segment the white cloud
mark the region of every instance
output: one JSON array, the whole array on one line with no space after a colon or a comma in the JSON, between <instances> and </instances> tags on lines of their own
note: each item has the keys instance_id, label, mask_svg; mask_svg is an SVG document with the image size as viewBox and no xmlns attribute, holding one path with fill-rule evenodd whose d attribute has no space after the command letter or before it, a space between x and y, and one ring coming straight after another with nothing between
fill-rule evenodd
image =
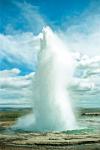
<instances>
[{"instance_id":1,"label":"white cloud","mask_svg":"<svg viewBox=\"0 0 100 150\"><path fill-rule=\"evenodd\" d=\"M11 76L15 76L19 74L20 72L20 70L16 68L14 68L10 70L6 70L0 71L0 78L8 77Z\"/></svg>"},{"instance_id":2,"label":"white cloud","mask_svg":"<svg viewBox=\"0 0 100 150\"><path fill-rule=\"evenodd\" d=\"M69 26L68 25L67 26L68 22L66 23L65 28L64 37L67 41L67 43L72 51L80 52L81 54L85 54L91 56L93 56L100 55L100 23L100 8L98 4L99 3L94 3L94 6L88 6L87 9L78 16L73 16L75 17L71 18ZM64 24L66 21L65 19Z\"/></svg>"},{"instance_id":3,"label":"white cloud","mask_svg":"<svg viewBox=\"0 0 100 150\"><path fill-rule=\"evenodd\" d=\"M96 33L90 33L86 35L83 34L85 33L77 33L77 32L72 35L68 36L71 38L69 39L68 40L68 44L71 49L75 51L78 51L84 54L86 54L92 56L99 54L100 54L100 33L99 29L98 31L93 31L96 29L92 29L94 30L92 31Z\"/></svg>"},{"instance_id":4,"label":"white cloud","mask_svg":"<svg viewBox=\"0 0 100 150\"><path fill-rule=\"evenodd\" d=\"M37 33L41 32L42 29L46 24L43 18L44 18L41 13L41 16L38 10L38 7L36 6L34 6L29 3L25 2L23 3L19 2L15 2L16 6L20 9L21 14L20 15L24 18L22 19L26 20L26 26L31 29L31 30L33 33Z\"/></svg>"},{"instance_id":5,"label":"white cloud","mask_svg":"<svg viewBox=\"0 0 100 150\"><path fill-rule=\"evenodd\" d=\"M31 73L23 76L18 75L20 71L19 69L11 69L13 70L8 70L0 71L0 104L3 103L30 103L31 99L31 95L32 91L31 87L32 81L34 77L34 72Z\"/></svg>"},{"instance_id":6,"label":"white cloud","mask_svg":"<svg viewBox=\"0 0 100 150\"><path fill-rule=\"evenodd\" d=\"M80 98L79 94L80 95L86 95L85 96L85 99L87 95L89 100L90 98L91 100L91 95L93 96L94 94L94 96L98 95L99 92L100 94L100 55L95 56L83 55L78 52L77 53L73 53L73 56L76 61L76 68L74 76L70 86L71 88L71 90L75 93L72 95L76 95L79 96L79 100ZM84 94L84 90L85 92L85 94ZM77 98L78 100L78 97ZM82 100L82 97L81 98Z\"/></svg>"},{"instance_id":7,"label":"white cloud","mask_svg":"<svg viewBox=\"0 0 100 150\"><path fill-rule=\"evenodd\" d=\"M6 35L0 34L0 56L1 62L5 57L10 60L9 61L13 63L16 62L20 65L22 62L22 64L26 64L26 66L32 69L32 68L36 62L36 58L37 58L36 56L39 49L40 43L39 45L40 40L39 40L38 36L36 37L31 33L21 33L23 34L13 35Z\"/></svg>"},{"instance_id":8,"label":"white cloud","mask_svg":"<svg viewBox=\"0 0 100 150\"><path fill-rule=\"evenodd\" d=\"M25 67L27 67L32 70L36 62L37 57L37 53L40 48L40 41L38 37L38 36L33 35L36 34L40 33L43 27L44 25L45 27L45 22L42 16L39 12L37 7L30 4L31 3L23 2L13 2L18 8L20 13L20 17L22 18L25 23L26 29L24 30L23 28L23 32L22 32L18 30L14 29L12 21L11 23L6 26L5 31L6 34L0 34L0 62L2 65L2 61L5 59L7 59L11 64L16 63L20 66L22 64L27 66ZM31 32L26 32L29 31Z\"/></svg>"},{"instance_id":9,"label":"white cloud","mask_svg":"<svg viewBox=\"0 0 100 150\"><path fill-rule=\"evenodd\" d=\"M82 77L84 78L88 78L89 76L89 78L94 75L100 75L100 56L88 57L90 56L84 55L86 56L83 55L80 60L77 64L78 66L76 67L78 67L82 70L83 68L83 73Z\"/></svg>"},{"instance_id":10,"label":"white cloud","mask_svg":"<svg viewBox=\"0 0 100 150\"><path fill-rule=\"evenodd\" d=\"M95 90L100 91L100 37L100 29L98 28L100 25L100 15L95 15L93 18L88 16L86 20L78 24L70 26L66 32L64 32L64 38L67 39L67 43L68 47L72 50L74 54L73 54L76 60L76 72L80 74L77 78L77 75L73 78L72 89L77 95L80 95L80 91L88 91L95 92ZM32 69L33 69L35 62L36 64L37 54L38 50L39 52L40 47L40 43L39 36L34 36L32 32L28 32L24 33L16 32L12 31L15 34L9 35L0 34L0 61L1 61L6 57L11 62L17 62L19 65L23 63L28 67ZM31 94L32 92L31 85L34 74L33 72L24 76L19 76L20 70L18 69L11 69L13 70L8 70L0 71L0 102L5 102L3 101L12 102L29 102L31 99ZM45 24L43 19L39 14L37 10L37 8L32 8L34 7L29 4L25 3L24 4L20 3L15 4L21 9L21 13L27 21L32 31L36 30L36 32L41 31L41 30L44 25ZM8 26L6 30L13 30L13 28Z\"/></svg>"},{"instance_id":11,"label":"white cloud","mask_svg":"<svg viewBox=\"0 0 100 150\"><path fill-rule=\"evenodd\" d=\"M74 75L76 76L74 76L70 86L71 95L74 100L76 99L76 100L80 99L84 101L84 99L91 99L91 97L95 99L96 95L98 95L100 92L100 58L99 56L91 57L86 55L82 55L78 53L76 54L75 52L75 55L73 54L76 60L76 70L74 70L78 73L82 71L82 75L81 73L80 76ZM32 99L32 84L34 84L33 79L35 74L36 73L32 72L26 75L22 76L18 73L20 73L20 70L16 68L13 69L0 71L0 104L7 104L5 103L12 104L30 104L30 103ZM84 94L85 91L85 96Z\"/></svg>"}]
</instances>

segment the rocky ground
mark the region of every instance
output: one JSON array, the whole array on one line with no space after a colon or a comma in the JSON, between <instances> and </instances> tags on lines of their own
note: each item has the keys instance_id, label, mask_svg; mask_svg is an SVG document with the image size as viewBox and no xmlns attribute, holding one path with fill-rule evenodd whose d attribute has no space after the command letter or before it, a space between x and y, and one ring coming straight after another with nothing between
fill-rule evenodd
<instances>
[{"instance_id":1,"label":"rocky ground","mask_svg":"<svg viewBox=\"0 0 100 150\"><path fill-rule=\"evenodd\" d=\"M85 110L84 113L82 109L81 114L80 120L81 124L83 124L87 123L88 128L81 129L77 131L56 132L42 133L25 132L19 131L12 131L7 129L11 126L11 125L15 123L16 118L30 111L28 110L25 110L21 111L21 114L20 111L4 111L0 113L0 150L35 150L66 150L64 149L73 150L100 150L100 121L99 110L97 111L90 111L92 112ZM90 116L92 117L87 117Z\"/></svg>"},{"instance_id":2,"label":"rocky ground","mask_svg":"<svg viewBox=\"0 0 100 150\"><path fill-rule=\"evenodd\" d=\"M98 134L86 134L81 133L81 135L69 134L71 135L64 133L23 133L9 134L5 133L7 134L0 134L0 147L2 150L5 149L10 150L11 148L14 149L28 150L29 149L44 149L42 150L51 149L55 150L62 149L71 149L69 150L76 149L80 149L78 150L84 149L88 149L86 150L93 149L100 149L100 135Z\"/></svg>"}]
</instances>

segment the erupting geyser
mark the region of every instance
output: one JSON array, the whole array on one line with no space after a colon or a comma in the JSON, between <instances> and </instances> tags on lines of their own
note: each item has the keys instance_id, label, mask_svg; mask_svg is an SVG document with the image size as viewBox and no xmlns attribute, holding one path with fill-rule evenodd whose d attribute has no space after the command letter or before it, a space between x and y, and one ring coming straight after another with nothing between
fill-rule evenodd
<instances>
[{"instance_id":1,"label":"erupting geyser","mask_svg":"<svg viewBox=\"0 0 100 150\"><path fill-rule=\"evenodd\" d=\"M21 117L18 122L26 122L26 128L29 130L30 129L34 131L57 131L72 130L77 128L77 126L75 118L73 111L68 93L67 87L68 87L70 81L73 74L74 67L73 66L73 60L70 53L61 39L48 27L47 27L43 29L41 41L41 48L38 55L38 64L37 71L35 74L33 84L33 93L32 97L33 101L33 114L30 114L32 115L24 117L21 121ZM20 123L19 123L15 126L18 127L18 124L22 124Z\"/></svg>"}]
</instances>

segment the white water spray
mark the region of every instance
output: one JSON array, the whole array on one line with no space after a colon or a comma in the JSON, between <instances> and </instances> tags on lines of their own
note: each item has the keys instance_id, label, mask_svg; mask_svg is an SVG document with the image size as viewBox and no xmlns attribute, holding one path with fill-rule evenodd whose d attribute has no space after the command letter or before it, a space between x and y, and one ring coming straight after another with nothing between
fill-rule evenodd
<instances>
[{"instance_id":1,"label":"white water spray","mask_svg":"<svg viewBox=\"0 0 100 150\"><path fill-rule=\"evenodd\" d=\"M77 128L75 117L72 108L70 100L67 89L70 81L73 74L73 60L70 54L65 45L57 35L48 27L47 27L43 29L43 34L41 41L41 48L38 57L38 68L34 78L33 87L33 93L32 97L33 101L33 115L30 115L30 119L27 115L26 119L24 118L19 120L20 124L23 124L23 121L28 123L26 127L26 128L30 128L34 131L57 131L72 130Z\"/></svg>"}]
</instances>

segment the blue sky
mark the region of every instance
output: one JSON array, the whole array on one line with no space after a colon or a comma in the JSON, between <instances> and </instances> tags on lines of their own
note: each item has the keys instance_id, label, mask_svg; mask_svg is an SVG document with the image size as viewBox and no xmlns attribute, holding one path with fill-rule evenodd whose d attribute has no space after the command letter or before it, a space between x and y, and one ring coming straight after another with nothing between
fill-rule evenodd
<instances>
[{"instance_id":1,"label":"blue sky","mask_svg":"<svg viewBox=\"0 0 100 150\"><path fill-rule=\"evenodd\" d=\"M16 68L19 68L22 72L20 73L25 74L36 70L36 66L34 62L33 68L27 66L27 62L23 61L19 61L24 58L20 57L18 61L19 50L16 55L11 54L13 53L8 53L11 51L12 47L9 48L9 45L4 48L7 43L5 42L9 41L10 44L17 43L18 46L18 40L16 41L15 35L19 34L19 38L20 38L22 33L26 33L30 32L35 35L39 33L42 29L44 25L48 25L52 27L55 30L62 29L60 30L64 30L65 26L66 28L73 24L81 22L82 18L84 14L89 8L91 6L97 6L98 2L97 0L94 2L90 0L20 0L0 0L0 30L1 38L3 39L4 45L0 47L0 50L2 54L0 60L0 70ZM15 42L12 43L9 38L8 35L12 36L13 40ZM29 45L29 49L31 49L30 47ZM17 54L17 58L15 57ZM26 61L26 57L25 55L25 59ZM13 51L14 53L14 48Z\"/></svg>"},{"instance_id":2,"label":"blue sky","mask_svg":"<svg viewBox=\"0 0 100 150\"><path fill-rule=\"evenodd\" d=\"M17 4L20 3L25 3L25 2L30 4L35 7L34 8L38 9L39 12L50 25L58 26L62 26L61 25L64 19L68 19L68 21L72 20L74 16L80 16L80 14L84 12L90 5L91 4L91 0L56 0L21 0L1 0L0 3L0 19L1 17L0 26L0 32L4 32L5 34L5 30L7 25L10 24L17 30L27 31L31 31L31 29L27 21L21 14L21 11Z\"/></svg>"},{"instance_id":3,"label":"blue sky","mask_svg":"<svg viewBox=\"0 0 100 150\"><path fill-rule=\"evenodd\" d=\"M40 33L42 29L45 25L49 25L57 34L61 33L61 37L65 40L68 47L74 53L75 59L78 60L77 64L75 80L75 85L73 85L73 89L77 92L75 93L76 99L81 99L80 92L84 93L84 91L87 91L87 98L82 95L82 99L96 99L100 97L98 94L100 93L100 32L100 0L0 0L0 102L20 102L22 101L27 102L28 99L32 99L30 97L31 90L30 87L34 74L37 68L36 63L37 65L37 54L40 47L39 38L37 38L38 33ZM91 97L91 92L96 92L93 97L93 93ZM97 93L97 98L94 97Z\"/></svg>"}]
</instances>

